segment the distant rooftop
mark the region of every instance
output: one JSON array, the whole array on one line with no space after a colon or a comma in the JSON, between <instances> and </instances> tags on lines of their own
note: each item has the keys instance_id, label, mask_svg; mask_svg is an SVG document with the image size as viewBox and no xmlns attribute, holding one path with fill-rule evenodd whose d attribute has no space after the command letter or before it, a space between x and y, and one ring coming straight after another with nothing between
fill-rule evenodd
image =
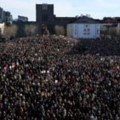
<instances>
[{"instance_id":1,"label":"distant rooftop","mask_svg":"<svg viewBox=\"0 0 120 120\"><path fill-rule=\"evenodd\" d=\"M73 23L100 23L98 21L94 19L87 16L81 16L77 18L78 19L72 22Z\"/></svg>"}]
</instances>

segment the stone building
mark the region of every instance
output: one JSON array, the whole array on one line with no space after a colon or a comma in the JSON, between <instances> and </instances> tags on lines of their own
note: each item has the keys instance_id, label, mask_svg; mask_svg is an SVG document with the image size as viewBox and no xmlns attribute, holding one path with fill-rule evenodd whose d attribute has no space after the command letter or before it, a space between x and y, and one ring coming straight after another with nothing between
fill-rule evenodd
<instances>
[{"instance_id":1,"label":"stone building","mask_svg":"<svg viewBox=\"0 0 120 120\"><path fill-rule=\"evenodd\" d=\"M66 28L67 24L72 21L76 19L76 17L56 17L54 14L54 5L52 4L36 4L36 22L40 24L41 26L40 25L41 30L40 31L42 32L43 25L44 27L48 27L47 28L51 34L57 33L56 32L55 26L56 28L56 25L58 29L62 27L63 27L63 28L65 31L63 34L66 34Z\"/></svg>"}]
</instances>

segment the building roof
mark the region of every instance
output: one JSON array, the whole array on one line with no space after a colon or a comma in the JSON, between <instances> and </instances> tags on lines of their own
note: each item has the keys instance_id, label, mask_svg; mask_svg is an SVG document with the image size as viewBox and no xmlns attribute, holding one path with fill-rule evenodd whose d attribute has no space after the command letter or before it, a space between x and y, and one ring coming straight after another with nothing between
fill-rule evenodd
<instances>
[{"instance_id":1,"label":"building roof","mask_svg":"<svg viewBox=\"0 0 120 120\"><path fill-rule=\"evenodd\" d=\"M89 17L85 16L80 16L82 17L78 17L77 20L76 20L70 23L88 23L92 24L95 23L93 24L99 23L99 21Z\"/></svg>"}]
</instances>

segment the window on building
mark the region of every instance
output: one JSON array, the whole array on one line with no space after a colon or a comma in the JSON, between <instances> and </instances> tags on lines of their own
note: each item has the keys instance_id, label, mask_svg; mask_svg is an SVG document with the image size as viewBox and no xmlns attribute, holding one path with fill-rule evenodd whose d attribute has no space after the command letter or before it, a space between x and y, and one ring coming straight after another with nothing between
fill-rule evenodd
<instances>
[{"instance_id":1,"label":"window on building","mask_svg":"<svg viewBox=\"0 0 120 120\"><path fill-rule=\"evenodd\" d=\"M48 22L48 14L47 16L46 14L42 16L42 21L46 22L47 20Z\"/></svg>"},{"instance_id":2,"label":"window on building","mask_svg":"<svg viewBox=\"0 0 120 120\"><path fill-rule=\"evenodd\" d=\"M90 31L89 27L87 30L88 31Z\"/></svg>"},{"instance_id":3,"label":"window on building","mask_svg":"<svg viewBox=\"0 0 120 120\"><path fill-rule=\"evenodd\" d=\"M42 7L43 10L47 10L48 9L48 5L47 4L43 4Z\"/></svg>"},{"instance_id":4,"label":"window on building","mask_svg":"<svg viewBox=\"0 0 120 120\"><path fill-rule=\"evenodd\" d=\"M75 35L77 35L77 30L75 28Z\"/></svg>"},{"instance_id":5,"label":"window on building","mask_svg":"<svg viewBox=\"0 0 120 120\"><path fill-rule=\"evenodd\" d=\"M89 25L87 24L85 24L85 28L89 27Z\"/></svg>"},{"instance_id":6,"label":"window on building","mask_svg":"<svg viewBox=\"0 0 120 120\"><path fill-rule=\"evenodd\" d=\"M99 32L101 31L97 30L97 34L101 33Z\"/></svg>"}]
</instances>

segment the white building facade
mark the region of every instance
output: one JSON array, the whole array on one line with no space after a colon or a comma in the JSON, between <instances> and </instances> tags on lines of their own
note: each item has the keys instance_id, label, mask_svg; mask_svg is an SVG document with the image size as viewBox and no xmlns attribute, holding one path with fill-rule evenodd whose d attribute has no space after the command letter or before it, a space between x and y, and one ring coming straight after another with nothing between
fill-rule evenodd
<instances>
[{"instance_id":1,"label":"white building facade","mask_svg":"<svg viewBox=\"0 0 120 120\"><path fill-rule=\"evenodd\" d=\"M0 35L3 35L4 34L5 24L6 23L0 23Z\"/></svg>"},{"instance_id":2,"label":"white building facade","mask_svg":"<svg viewBox=\"0 0 120 120\"><path fill-rule=\"evenodd\" d=\"M86 18L79 18L79 20L78 20L73 23L68 24L67 27L67 36L70 37L78 39L80 38L85 39L93 39L100 38L100 24L96 22L90 18L84 17Z\"/></svg>"}]
</instances>

